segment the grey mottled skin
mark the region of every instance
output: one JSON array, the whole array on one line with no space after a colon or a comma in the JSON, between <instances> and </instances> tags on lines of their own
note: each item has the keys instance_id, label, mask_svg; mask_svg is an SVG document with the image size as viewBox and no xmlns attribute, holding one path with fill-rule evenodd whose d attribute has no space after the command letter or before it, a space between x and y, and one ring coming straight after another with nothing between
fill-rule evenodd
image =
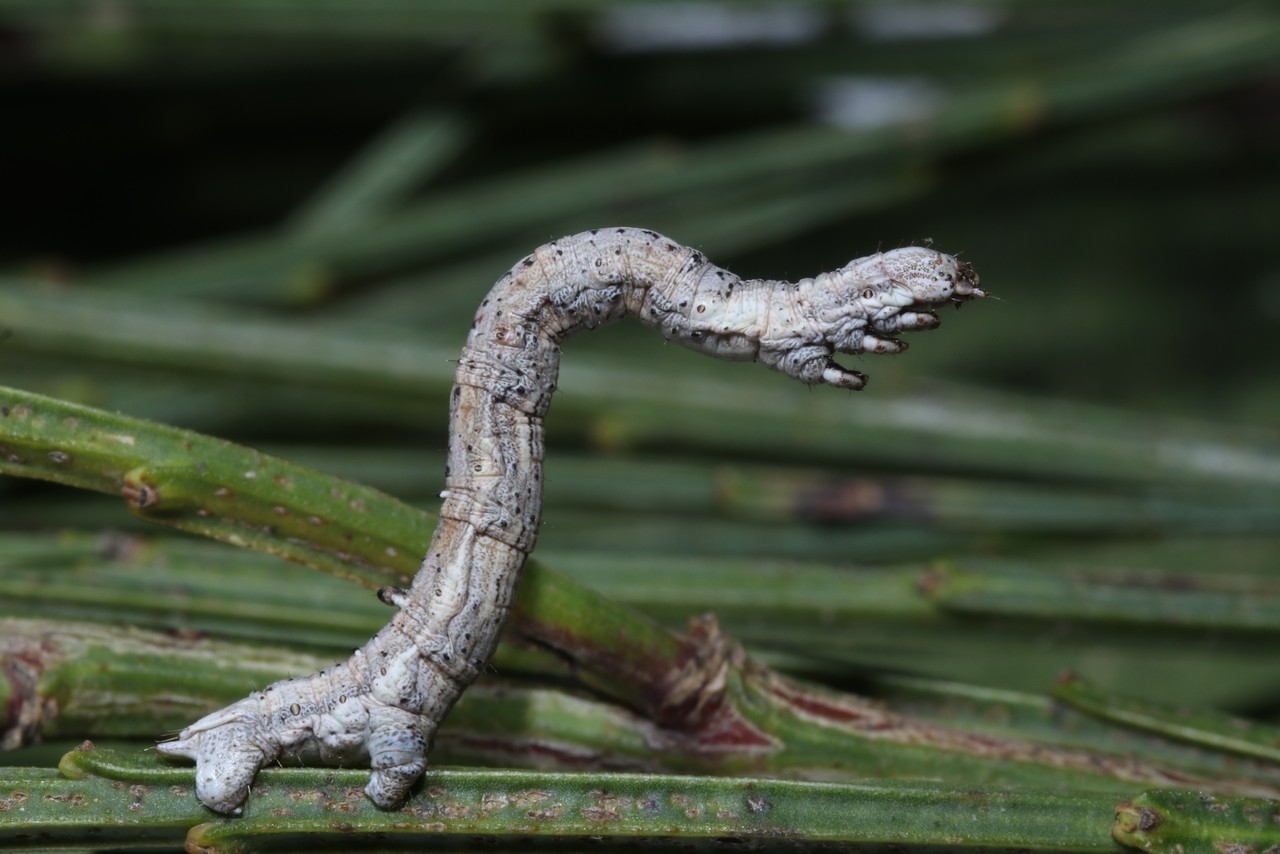
<instances>
[{"instance_id":1,"label":"grey mottled skin","mask_svg":"<svg viewBox=\"0 0 1280 854\"><path fill-rule=\"evenodd\" d=\"M984 296L969 265L930 249L910 247L855 260L839 270L793 283L742 279L709 263L703 255L653 232L610 227L567 237L538 248L501 278L480 306L457 368L452 396L448 463L439 524L411 590L385 589L378 595L399 609L392 621L348 660L313 676L284 680L200 720L158 750L197 760L197 797L217 812L239 815L258 769L282 758L338 765L369 761L373 771L365 792L380 808L399 806L422 773L436 727L494 652L525 559L534 546L541 515L542 422L556 385L561 340L632 314L684 346L727 360L755 361L807 383L859 389L866 378L833 362L833 353L896 353L906 348L894 334L938 325L928 306Z\"/></svg>"}]
</instances>

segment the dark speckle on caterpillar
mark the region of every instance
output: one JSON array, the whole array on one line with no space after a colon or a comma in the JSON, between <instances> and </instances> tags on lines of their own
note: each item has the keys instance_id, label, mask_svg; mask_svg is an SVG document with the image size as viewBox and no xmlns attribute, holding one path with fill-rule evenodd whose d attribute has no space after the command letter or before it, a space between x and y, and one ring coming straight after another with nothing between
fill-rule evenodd
<instances>
[{"instance_id":1,"label":"dark speckle on caterpillar","mask_svg":"<svg viewBox=\"0 0 1280 854\"><path fill-rule=\"evenodd\" d=\"M399 806L422 773L436 727L493 653L525 559L533 548L541 519L542 422L556 386L561 340L632 315L684 346L722 359L757 362L806 383L861 389L866 377L835 362L833 354L898 353L907 348L898 333L935 328L939 321L929 308L985 296L970 265L930 249L911 246L854 260L838 270L798 281L744 280L710 263L701 253L648 230L621 227L593 230L544 244L502 276L479 308L457 367L451 402L449 454L440 520L411 589L385 588L378 595L399 610L391 621L350 659L315 675L280 681L194 723L158 750L197 761L197 797L219 813L239 814L259 768L282 759L340 765L368 761L373 771L365 792L380 808Z\"/></svg>"}]
</instances>

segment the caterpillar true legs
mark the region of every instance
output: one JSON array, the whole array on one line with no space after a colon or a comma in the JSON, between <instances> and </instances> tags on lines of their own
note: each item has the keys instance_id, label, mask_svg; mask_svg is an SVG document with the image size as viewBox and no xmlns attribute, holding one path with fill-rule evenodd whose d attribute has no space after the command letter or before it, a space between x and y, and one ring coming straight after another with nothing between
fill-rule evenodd
<instances>
[{"instance_id":1,"label":"caterpillar true legs","mask_svg":"<svg viewBox=\"0 0 1280 854\"><path fill-rule=\"evenodd\" d=\"M806 383L860 389L866 377L833 361L834 353L897 353L907 346L893 335L938 326L928 307L985 296L970 265L928 248L908 247L855 260L839 270L799 281L742 280L692 250L651 231L613 227L578 234L541 246L500 278L478 310L456 371L451 403L449 451L440 520L423 563L409 590L386 588L378 595L399 609L391 621L348 660L310 677L283 680L196 722L158 750L197 761L197 797L216 812L239 814L258 769L284 758L333 764L370 763L373 772L365 792L381 808L398 806L422 773L436 727L493 653L524 561L534 545L541 517L542 420L556 386L560 340L629 315L660 329L666 338L721 359L759 362Z\"/></svg>"}]
</instances>

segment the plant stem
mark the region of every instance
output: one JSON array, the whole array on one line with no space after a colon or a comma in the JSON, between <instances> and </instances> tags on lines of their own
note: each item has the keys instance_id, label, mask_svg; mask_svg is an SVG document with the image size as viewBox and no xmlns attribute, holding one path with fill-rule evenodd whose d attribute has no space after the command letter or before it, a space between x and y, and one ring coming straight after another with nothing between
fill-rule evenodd
<instances>
[{"instance_id":1,"label":"plant stem","mask_svg":"<svg viewBox=\"0 0 1280 854\"><path fill-rule=\"evenodd\" d=\"M984 560L962 559L944 564L921 583L942 610L959 614L990 616L1000 614L1022 618L1051 620L1065 618L1110 625L1179 630L1211 630L1244 635L1274 636L1280 632L1280 578L1202 574L1194 576L1147 572L1130 572L1114 567L1090 567L1064 562L1046 566L1018 560Z\"/></svg>"},{"instance_id":2,"label":"plant stem","mask_svg":"<svg viewBox=\"0 0 1280 854\"><path fill-rule=\"evenodd\" d=\"M1073 674L1053 687L1053 697L1093 716L1187 743L1274 763L1280 763L1280 729L1208 709L1187 710L1174 708L1147 700L1113 695L1101 691Z\"/></svg>"},{"instance_id":3,"label":"plant stem","mask_svg":"<svg viewBox=\"0 0 1280 854\"><path fill-rule=\"evenodd\" d=\"M727 838L764 844L784 838L794 845L842 844L893 845L906 852L932 849L1108 852L1114 850L1109 834L1114 796L1083 793L978 791L928 784L842 784L716 777L437 769L428 770L422 787L400 811L386 812L374 808L360 792L362 772L308 769L264 769L242 818L215 821L190 795L190 770L161 764L153 755L117 753L85 745L63 757L60 776L34 769L0 769L0 803L12 805L0 833L3 842L26 840L37 833L58 844L100 845L104 827L116 838L174 844L189 825L188 850L235 852L360 845L376 837L386 846L419 848L447 841L450 847L469 847L485 837L487 850L526 850L530 840L575 848L604 833L614 840L707 844Z\"/></svg>"},{"instance_id":4,"label":"plant stem","mask_svg":"<svg viewBox=\"0 0 1280 854\"><path fill-rule=\"evenodd\" d=\"M311 236L332 235L394 212L417 186L445 167L463 148L467 135L460 118L449 114L415 111L403 117L356 156L325 186L293 213L289 225L297 234Z\"/></svg>"},{"instance_id":5,"label":"plant stem","mask_svg":"<svg viewBox=\"0 0 1280 854\"><path fill-rule=\"evenodd\" d=\"M1275 817L1280 814L1280 802L1246 798L1221 798L1198 792L1179 790L1152 790L1117 806L1113 835L1119 843L1159 854L1222 854L1228 852L1263 852L1276 850L1280 843L1280 830Z\"/></svg>"}]
</instances>

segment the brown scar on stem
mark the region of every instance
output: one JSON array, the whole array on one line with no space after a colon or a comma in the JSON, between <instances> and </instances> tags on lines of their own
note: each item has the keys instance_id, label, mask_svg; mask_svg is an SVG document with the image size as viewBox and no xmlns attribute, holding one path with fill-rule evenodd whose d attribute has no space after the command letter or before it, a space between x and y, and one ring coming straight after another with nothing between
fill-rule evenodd
<instances>
[{"instance_id":1,"label":"brown scar on stem","mask_svg":"<svg viewBox=\"0 0 1280 854\"><path fill-rule=\"evenodd\" d=\"M658 683L658 690L652 697L648 715L660 725L680 733L692 741L691 747L700 751L771 751L780 747L780 743L741 715L728 693L728 674L731 667L741 667L747 660L743 648L724 634L714 614L705 614L690 621L674 665Z\"/></svg>"},{"instance_id":2,"label":"brown scar on stem","mask_svg":"<svg viewBox=\"0 0 1280 854\"><path fill-rule=\"evenodd\" d=\"M1148 833L1158 828L1162 822L1160 814L1154 809L1146 805L1136 807L1128 800L1115 807L1116 817L1116 831L1123 834Z\"/></svg>"},{"instance_id":3,"label":"brown scar on stem","mask_svg":"<svg viewBox=\"0 0 1280 854\"><path fill-rule=\"evenodd\" d=\"M867 520L887 516L917 520L928 520L931 515L926 505L909 489L900 484L873 478L849 478L807 486L798 491L792 504L796 518L826 524Z\"/></svg>"},{"instance_id":4,"label":"brown scar on stem","mask_svg":"<svg viewBox=\"0 0 1280 854\"><path fill-rule=\"evenodd\" d=\"M1002 761L1028 762L1092 774L1103 773L1113 778L1160 786L1191 787L1208 785L1207 781L1175 769L1148 763L1135 756L1108 756L1077 749L1055 747L1022 740L1001 738L915 720L887 710L878 704L846 695L836 695L799 685L768 669L747 661L747 676L755 687L788 706L799 716L852 730L876 739L902 744L924 746Z\"/></svg>"},{"instance_id":5,"label":"brown scar on stem","mask_svg":"<svg viewBox=\"0 0 1280 854\"><path fill-rule=\"evenodd\" d=\"M42 699L40 693L40 680L48 665L48 657L54 652L47 644L29 639L7 640L0 639L0 657L3 661L2 675L9 687L0 725L0 749L11 750L36 742L45 723L58 715L57 703Z\"/></svg>"},{"instance_id":6,"label":"brown scar on stem","mask_svg":"<svg viewBox=\"0 0 1280 854\"><path fill-rule=\"evenodd\" d=\"M139 468L125 474L123 480L121 488L121 494L132 510L137 511L153 509L159 502L161 497L159 489L149 481L150 476L145 469Z\"/></svg>"}]
</instances>

